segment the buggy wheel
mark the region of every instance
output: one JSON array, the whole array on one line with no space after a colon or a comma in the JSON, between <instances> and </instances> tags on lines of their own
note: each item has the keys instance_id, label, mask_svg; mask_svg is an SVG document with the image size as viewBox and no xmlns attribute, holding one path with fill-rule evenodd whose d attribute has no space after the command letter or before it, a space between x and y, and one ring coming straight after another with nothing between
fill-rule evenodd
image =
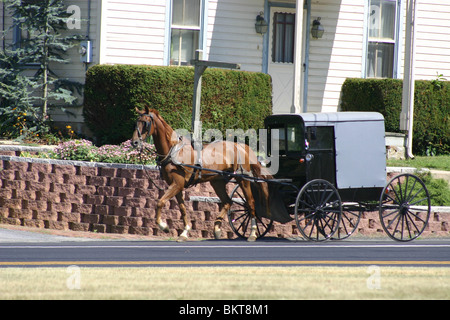
<instances>
[{"instance_id":1,"label":"buggy wheel","mask_svg":"<svg viewBox=\"0 0 450 320\"><path fill-rule=\"evenodd\" d=\"M250 236L251 230L251 223L252 217L248 208L248 204L246 200L243 192L239 185L236 185L231 193L230 197L232 200L232 204L227 214L229 223L231 227L235 234L241 238L246 239ZM273 220L256 216L256 230L257 238L263 237L271 228L273 224Z\"/></svg>"},{"instance_id":2,"label":"buggy wheel","mask_svg":"<svg viewBox=\"0 0 450 320\"><path fill-rule=\"evenodd\" d=\"M429 193L425 185L421 179L414 175L410 174L402 174L391 179L382 192L380 199L379 214L382 227L389 237L398 241L410 241L415 239L420 236L426 227L430 216L431 206Z\"/></svg>"},{"instance_id":3,"label":"buggy wheel","mask_svg":"<svg viewBox=\"0 0 450 320\"><path fill-rule=\"evenodd\" d=\"M363 206L360 204L353 205L343 205L342 218L339 227L335 234L334 233L333 239L340 240L346 239L352 235L357 228L363 211Z\"/></svg>"},{"instance_id":4,"label":"buggy wheel","mask_svg":"<svg viewBox=\"0 0 450 320\"><path fill-rule=\"evenodd\" d=\"M340 196L337 190L332 184L325 180L317 179L309 182L303 186L297 197L295 205L295 218L297 226L304 238L315 241L322 241L330 239L335 233L338 230L342 215L342 204Z\"/></svg>"}]
</instances>

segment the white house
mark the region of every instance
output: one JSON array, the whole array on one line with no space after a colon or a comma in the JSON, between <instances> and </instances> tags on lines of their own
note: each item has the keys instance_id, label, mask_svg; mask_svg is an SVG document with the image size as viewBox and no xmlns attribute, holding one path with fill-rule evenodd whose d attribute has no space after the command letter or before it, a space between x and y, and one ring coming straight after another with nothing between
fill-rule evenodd
<instances>
[{"instance_id":1,"label":"white house","mask_svg":"<svg viewBox=\"0 0 450 320\"><path fill-rule=\"evenodd\" d=\"M273 77L273 113L300 112L322 112L338 110L342 83L349 77L363 78L380 77L403 78L405 49L406 9L408 0L190 0L67 0L67 5L71 6L74 19L81 17L80 28L70 29L66 32L81 33L93 45L89 64L81 62L78 50L71 50L72 64L61 66L63 74L83 82L86 67L98 64L188 65L198 48L204 51L203 58L207 60L239 63L242 70L268 73ZM450 0L416 0L417 6L415 41L415 79L435 79L439 73L450 78ZM260 14L268 25L268 31L262 34L256 32L255 23ZM316 20L324 30L323 37L315 39L310 32ZM4 10L0 16L0 22L4 30L10 26L12 20ZM2 42L3 47L19 39L10 33ZM82 117L67 120L73 122L82 122Z\"/></svg>"}]
</instances>

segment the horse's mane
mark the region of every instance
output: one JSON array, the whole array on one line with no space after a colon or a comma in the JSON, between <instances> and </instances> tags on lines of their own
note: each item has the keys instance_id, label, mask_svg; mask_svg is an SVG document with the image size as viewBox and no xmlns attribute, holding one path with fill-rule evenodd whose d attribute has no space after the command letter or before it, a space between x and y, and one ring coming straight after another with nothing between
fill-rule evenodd
<instances>
[{"instance_id":1,"label":"horse's mane","mask_svg":"<svg viewBox=\"0 0 450 320\"><path fill-rule=\"evenodd\" d=\"M149 109L149 112L153 113L159 120L162 124L165 130L165 134L168 141L172 144L175 144L173 143L172 142L172 135L174 131L172 127L163 119L157 110L153 109Z\"/></svg>"}]
</instances>

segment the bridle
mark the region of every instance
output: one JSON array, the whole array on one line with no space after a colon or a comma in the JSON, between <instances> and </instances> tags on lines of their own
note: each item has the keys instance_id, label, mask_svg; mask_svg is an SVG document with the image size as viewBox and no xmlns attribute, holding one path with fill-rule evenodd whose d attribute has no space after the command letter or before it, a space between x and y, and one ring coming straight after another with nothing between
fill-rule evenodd
<instances>
[{"instance_id":1,"label":"bridle","mask_svg":"<svg viewBox=\"0 0 450 320\"><path fill-rule=\"evenodd\" d=\"M152 114L142 114L138 120L137 121L136 126L136 130L138 134L140 141L143 141L142 136L147 130L148 134L151 134L151 130L152 124L156 125L154 121L153 116ZM142 132L141 131L139 128L138 123L140 122L144 123L144 124ZM147 121L140 119L145 116L146 116L150 117L151 121Z\"/></svg>"},{"instance_id":2,"label":"bridle","mask_svg":"<svg viewBox=\"0 0 450 320\"><path fill-rule=\"evenodd\" d=\"M147 131L149 135L150 133L151 135L151 128L153 123L156 129L156 124L155 122L152 114L141 114L139 119L137 120L136 125L136 130L138 134L139 139L141 143L143 142L142 135ZM159 155L153 150L151 150L145 147L141 147L140 152L140 154L141 158L144 151L144 150L153 154L158 157ZM146 173L149 180L158 190L162 191L165 190L158 186L148 173L144 170ZM145 123L144 124L142 132L139 128L139 122ZM142 120L143 116L147 116L152 120L148 121Z\"/></svg>"},{"instance_id":3,"label":"bridle","mask_svg":"<svg viewBox=\"0 0 450 320\"><path fill-rule=\"evenodd\" d=\"M135 130L137 131L138 137L141 143L140 153L141 155L145 151L152 153L156 158L156 162L157 166L161 168L165 167L168 163L173 163L176 165L180 165L190 167L189 165L177 163L173 161L172 156L173 151L179 150L178 148L182 148L184 144L182 142L182 137L177 135L178 137L179 143L172 146L167 154L159 154L155 151L142 146L143 139L142 136L146 133L151 134L152 125L154 125L154 130L156 130L156 123L152 113L142 113L136 123L136 127ZM195 179L197 173L199 170L199 176L201 180L202 171L200 167L194 166L193 171L189 180L185 183L185 187L193 185L197 183ZM149 175L148 178L154 185L157 189L162 190L153 180ZM143 123L142 130L139 127L139 122ZM150 121L144 120L143 117L148 117Z\"/></svg>"},{"instance_id":4,"label":"bridle","mask_svg":"<svg viewBox=\"0 0 450 320\"><path fill-rule=\"evenodd\" d=\"M171 156L172 151L176 145L172 146L169 151L166 155L162 154L158 154L155 150L147 149L149 148L144 147L142 143L144 142L142 136L146 133L151 134L152 125L154 125L154 130L156 130L156 124L152 112L147 114L141 114L137 121L135 130L137 131L138 136L140 143L141 141L141 146L140 150L141 154L145 151L152 153L156 158L156 162L159 167L164 166L172 161ZM139 127L139 122L144 124L141 131ZM143 120L143 117L149 117L150 121ZM181 142L181 137L179 137L179 138Z\"/></svg>"}]
</instances>

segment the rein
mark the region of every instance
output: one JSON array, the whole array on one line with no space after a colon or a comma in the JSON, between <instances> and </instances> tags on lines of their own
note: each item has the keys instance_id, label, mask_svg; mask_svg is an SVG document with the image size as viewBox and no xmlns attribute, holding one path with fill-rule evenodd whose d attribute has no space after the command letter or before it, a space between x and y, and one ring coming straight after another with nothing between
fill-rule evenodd
<instances>
[{"instance_id":1,"label":"rein","mask_svg":"<svg viewBox=\"0 0 450 320\"><path fill-rule=\"evenodd\" d=\"M146 147L142 147L140 151L141 164L145 163L142 159L144 151L156 156L156 162L161 174L161 168L164 168L167 164L171 163L177 166L179 166L186 170L186 166L192 169L191 175L189 180L185 184L185 188L192 186L198 183L201 178L202 171L205 169L200 166L193 166L182 163L178 163L172 159L172 154L174 149L179 146L181 142L172 146L169 151L166 155L160 154L153 150ZM141 117L146 116L150 117L151 121L147 121L139 119L136 124L136 129L140 141L143 142L142 135L146 132L151 133L151 128L152 124L155 125L155 131L156 129L156 124L152 114L142 114ZM147 173L147 177L151 182L158 190L162 191L163 189L156 185L156 184ZM144 125L141 132L138 125L139 121L145 124ZM213 175L216 173L206 173L206 175ZM200 178L196 179L197 172L199 174ZM180 142L182 137L179 137Z\"/></svg>"},{"instance_id":2,"label":"rein","mask_svg":"<svg viewBox=\"0 0 450 320\"><path fill-rule=\"evenodd\" d=\"M143 116L149 116L151 119L151 121L137 120L136 126L136 130L138 134L139 140L143 143L142 135L146 129L149 134L151 131L151 127L154 122L153 115L151 114L143 114ZM143 155L144 151L145 151L155 156L156 156L156 160L157 158L165 156L159 154L155 151L147 147L144 147L142 143L142 147L140 150L139 155L141 160L141 164L144 165ZM155 182L150 176L146 170L144 170L145 174L146 174L149 181L160 191L164 191L164 189L159 187ZM139 121L144 123L143 131L142 133L138 125ZM160 162L157 160L157 166L160 167ZM155 126L156 128L156 123Z\"/></svg>"},{"instance_id":3,"label":"rein","mask_svg":"<svg viewBox=\"0 0 450 320\"><path fill-rule=\"evenodd\" d=\"M141 161L141 165L144 166L143 154L144 152L142 151L148 151L146 152L155 154L155 151L152 150L146 147L145 148L141 148L139 155ZM143 167L143 171L144 171L147 178L159 191L164 191L164 189L158 186L155 182L151 177L147 171Z\"/></svg>"}]
</instances>

